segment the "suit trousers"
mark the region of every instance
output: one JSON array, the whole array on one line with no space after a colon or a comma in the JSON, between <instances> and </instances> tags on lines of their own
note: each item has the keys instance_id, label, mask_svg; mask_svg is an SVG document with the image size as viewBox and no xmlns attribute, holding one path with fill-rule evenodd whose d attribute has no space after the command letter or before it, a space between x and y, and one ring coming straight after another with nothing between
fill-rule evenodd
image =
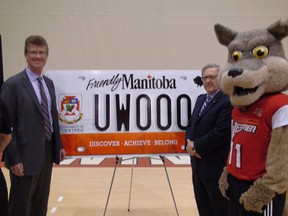
<instances>
[{"instance_id":1,"label":"suit trousers","mask_svg":"<svg viewBox=\"0 0 288 216\"><path fill-rule=\"evenodd\" d=\"M8 216L8 194L6 181L1 168L0 169L0 215L3 216Z\"/></svg>"},{"instance_id":2,"label":"suit trousers","mask_svg":"<svg viewBox=\"0 0 288 216\"><path fill-rule=\"evenodd\" d=\"M11 186L10 190L9 205L9 216L46 216L47 212L48 201L50 192L50 187L52 171L53 164L52 143L50 142L46 142L46 148L45 159L44 164L42 170L38 175L28 176L19 177L14 175L10 172Z\"/></svg>"},{"instance_id":3,"label":"suit trousers","mask_svg":"<svg viewBox=\"0 0 288 216\"><path fill-rule=\"evenodd\" d=\"M192 176L194 192L195 197L198 211L199 212L199 216L227 216L228 214L228 200L223 197L220 191L218 184L218 179L206 179L200 176L195 172L193 172L193 176Z\"/></svg>"}]
</instances>

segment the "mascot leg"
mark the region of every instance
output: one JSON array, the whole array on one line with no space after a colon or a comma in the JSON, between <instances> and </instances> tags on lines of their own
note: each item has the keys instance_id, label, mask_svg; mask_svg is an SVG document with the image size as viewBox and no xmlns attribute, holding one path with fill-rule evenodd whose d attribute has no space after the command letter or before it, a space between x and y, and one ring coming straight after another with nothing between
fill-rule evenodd
<instances>
[{"instance_id":1,"label":"mascot leg","mask_svg":"<svg viewBox=\"0 0 288 216\"><path fill-rule=\"evenodd\" d=\"M288 188L286 191L286 201L284 210L282 216L288 216Z\"/></svg>"}]
</instances>

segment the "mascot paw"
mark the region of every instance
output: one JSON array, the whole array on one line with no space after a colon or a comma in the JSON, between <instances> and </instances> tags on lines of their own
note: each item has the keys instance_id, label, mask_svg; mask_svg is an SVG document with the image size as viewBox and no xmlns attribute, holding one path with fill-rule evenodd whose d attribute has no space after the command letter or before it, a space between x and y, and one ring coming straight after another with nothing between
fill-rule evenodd
<instances>
[{"instance_id":1,"label":"mascot paw","mask_svg":"<svg viewBox=\"0 0 288 216\"><path fill-rule=\"evenodd\" d=\"M252 211L262 213L262 208L270 202L276 194L275 192L268 188L260 181L255 181L253 185L249 188L249 190L242 194L239 201L244 207L246 211Z\"/></svg>"},{"instance_id":2,"label":"mascot paw","mask_svg":"<svg viewBox=\"0 0 288 216\"><path fill-rule=\"evenodd\" d=\"M229 197L227 195L227 193L226 193L229 187L228 180L227 181L228 173L227 169L225 166L219 180L219 188L221 192L222 196L229 200Z\"/></svg>"}]
</instances>

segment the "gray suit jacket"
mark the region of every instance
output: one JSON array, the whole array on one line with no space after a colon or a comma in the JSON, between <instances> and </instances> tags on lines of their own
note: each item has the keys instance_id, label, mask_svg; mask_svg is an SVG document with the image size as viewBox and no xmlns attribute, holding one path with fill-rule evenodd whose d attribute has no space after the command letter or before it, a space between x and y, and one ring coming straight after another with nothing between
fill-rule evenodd
<instances>
[{"instance_id":1,"label":"gray suit jacket","mask_svg":"<svg viewBox=\"0 0 288 216\"><path fill-rule=\"evenodd\" d=\"M9 111L12 126L13 126L12 140L5 150L5 165L9 170L9 167L21 162L23 163L24 167L25 175L35 175L39 174L43 166L45 155L45 143L44 125L40 105L32 85L25 71L24 70L4 82L1 92L1 96L6 104ZM60 161L60 149L62 148L62 144L60 136L55 90L52 80L44 76L45 81L50 92L52 104L52 109L53 127L54 131L52 139L53 147L53 161L58 165Z\"/></svg>"}]
</instances>

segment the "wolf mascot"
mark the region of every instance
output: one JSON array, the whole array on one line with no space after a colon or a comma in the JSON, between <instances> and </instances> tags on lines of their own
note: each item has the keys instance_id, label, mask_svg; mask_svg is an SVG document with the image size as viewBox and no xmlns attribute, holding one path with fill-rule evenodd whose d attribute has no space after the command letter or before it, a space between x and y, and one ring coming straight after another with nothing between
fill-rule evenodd
<instances>
[{"instance_id":1,"label":"wolf mascot","mask_svg":"<svg viewBox=\"0 0 288 216\"><path fill-rule=\"evenodd\" d=\"M226 166L219 181L219 186L223 195L229 199L233 210L239 215L249 215L254 212L262 213L264 215L288 215L283 209L285 202L285 194L288 184L288 96L281 92L288 89L288 62L285 56L281 40L288 35L288 17L277 21L265 29L260 29L243 32L238 32L219 24L215 25L214 30L220 43L228 47L228 63L220 72L218 78L220 87L224 93L228 94L234 107L232 114L232 138L231 147ZM271 212L279 212L276 214Z\"/></svg>"}]
</instances>

